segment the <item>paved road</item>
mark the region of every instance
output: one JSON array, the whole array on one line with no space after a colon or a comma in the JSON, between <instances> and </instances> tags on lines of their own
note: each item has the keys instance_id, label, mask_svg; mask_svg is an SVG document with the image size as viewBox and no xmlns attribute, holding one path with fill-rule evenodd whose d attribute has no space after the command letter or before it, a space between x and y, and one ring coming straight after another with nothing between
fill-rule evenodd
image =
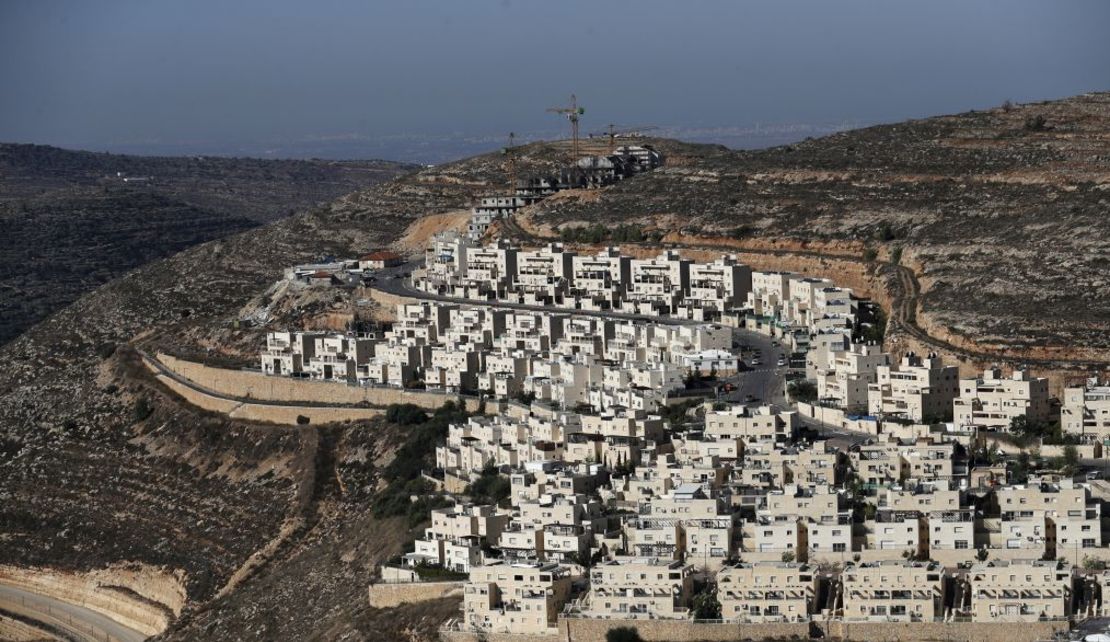
<instances>
[{"instance_id":1,"label":"paved road","mask_svg":"<svg viewBox=\"0 0 1110 642\"><path fill-rule=\"evenodd\" d=\"M140 642L146 639L146 635L122 625L102 614L84 607L43 595L14 587L0 584L0 607L66 632L74 639L84 641L111 642Z\"/></svg>"}]
</instances>

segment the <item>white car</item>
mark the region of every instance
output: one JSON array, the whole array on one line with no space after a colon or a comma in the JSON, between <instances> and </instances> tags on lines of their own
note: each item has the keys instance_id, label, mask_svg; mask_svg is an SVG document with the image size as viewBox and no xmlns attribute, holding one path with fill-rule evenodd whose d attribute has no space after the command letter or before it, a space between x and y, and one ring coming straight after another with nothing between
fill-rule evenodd
<instances>
[{"instance_id":1,"label":"white car","mask_svg":"<svg viewBox=\"0 0 1110 642\"><path fill-rule=\"evenodd\" d=\"M777 362L777 366L781 367L786 365L786 363L785 359L781 358L779 358Z\"/></svg>"},{"instance_id":2,"label":"white car","mask_svg":"<svg viewBox=\"0 0 1110 642\"><path fill-rule=\"evenodd\" d=\"M754 358L750 361L752 366L757 366L761 365L761 362L759 358Z\"/></svg>"}]
</instances>

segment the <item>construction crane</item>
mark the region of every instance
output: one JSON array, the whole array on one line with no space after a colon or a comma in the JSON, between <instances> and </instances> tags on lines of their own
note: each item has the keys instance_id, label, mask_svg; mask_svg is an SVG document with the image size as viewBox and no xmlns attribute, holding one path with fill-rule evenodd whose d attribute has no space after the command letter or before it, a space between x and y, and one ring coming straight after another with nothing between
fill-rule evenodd
<instances>
[{"instance_id":1,"label":"construction crane","mask_svg":"<svg viewBox=\"0 0 1110 642\"><path fill-rule=\"evenodd\" d=\"M573 171L577 172L577 163L579 155L579 117L584 114L584 108L578 106L576 96L572 93L569 107L558 107L548 108L546 112L557 113L563 115L567 118L571 125L573 162L572 163Z\"/></svg>"},{"instance_id":2,"label":"construction crane","mask_svg":"<svg viewBox=\"0 0 1110 642\"><path fill-rule=\"evenodd\" d=\"M594 132L589 134L590 138L594 137L607 136L609 141L608 153L612 153L615 148L615 139L621 136L638 135L648 131L660 129L656 126L627 127L618 129L615 125L609 124L607 130L600 132Z\"/></svg>"},{"instance_id":3,"label":"construction crane","mask_svg":"<svg viewBox=\"0 0 1110 642\"><path fill-rule=\"evenodd\" d=\"M508 136L508 143L506 147L502 149L502 154L506 159L506 170L508 175L509 185L509 196L511 197L515 194L516 184L516 150L514 146L515 133L510 132Z\"/></svg>"}]
</instances>

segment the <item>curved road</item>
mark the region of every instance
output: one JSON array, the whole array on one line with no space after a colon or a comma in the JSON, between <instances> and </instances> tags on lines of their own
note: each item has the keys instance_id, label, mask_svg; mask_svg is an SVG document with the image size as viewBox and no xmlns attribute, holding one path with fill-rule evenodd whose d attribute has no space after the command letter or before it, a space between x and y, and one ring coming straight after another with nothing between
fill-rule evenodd
<instances>
[{"instance_id":1,"label":"curved road","mask_svg":"<svg viewBox=\"0 0 1110 642\"><path fill-rule=\"evenodd\" d=\"M11 612L43 624L53 630L61 630L71 639L83 642L140 642L148 638L145 634L127 627L96 611L68 602L60 600L41 594L6 585L0 584L0 609Z\"/></svg>"}]
</instances>

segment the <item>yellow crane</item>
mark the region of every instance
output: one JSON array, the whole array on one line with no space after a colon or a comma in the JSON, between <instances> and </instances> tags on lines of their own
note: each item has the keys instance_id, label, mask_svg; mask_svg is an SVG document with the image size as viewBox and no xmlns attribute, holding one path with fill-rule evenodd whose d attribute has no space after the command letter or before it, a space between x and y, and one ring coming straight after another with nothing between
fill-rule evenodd
<instances>
[{"instance_id":1,"label":"yellow crane","mask_svg":"<svg viewBox=\"0 0 1110 642\"><path fill-rule=\"evenodd\" d=\"M508 136L508 143L506 147L501 150L506 159L506 167L509 183L509 191L508 195L511 197L515 194L516 184L516 150L514 146L515 132L510 132Z\"/></svg>"},{"instance_id":2,"label":"yellow crane","mask_svg":"<svg viewBox=\"0 0 1110 642\"><path fill-rule=\"evenodd\" d=\"M547 112L556 113L563 115L567 118L571 125L572 139L572 151L573 159L572 166L577 172L577 163L579 155L579 117L584 114L584 109L577 104L576 96L572 93L571 98L570 105L565 107L553 107L546 110Z\"/></svg>"}]
</instances>

